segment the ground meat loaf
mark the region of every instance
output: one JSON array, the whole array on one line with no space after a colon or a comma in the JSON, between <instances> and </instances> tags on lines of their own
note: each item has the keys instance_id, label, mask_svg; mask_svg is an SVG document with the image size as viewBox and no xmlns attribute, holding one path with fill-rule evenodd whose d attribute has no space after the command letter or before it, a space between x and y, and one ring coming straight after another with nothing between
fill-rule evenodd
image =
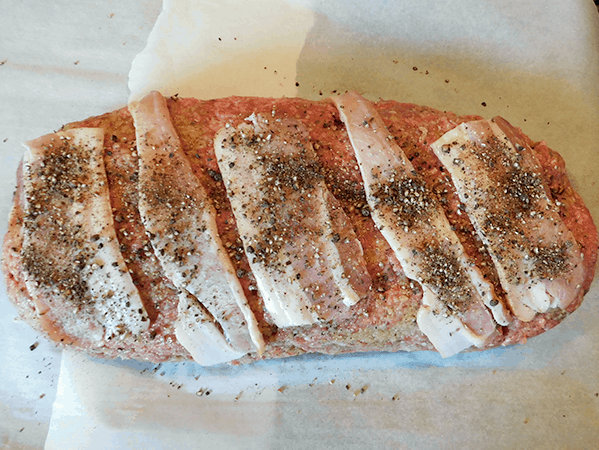
<instances>
[{"instance_id":1,"label":"ground meat loaf","mask_svg":"<svg viewBox=\"0 0 599 450\"><path fill-rule=\"evenodd\" d=\"M267 346L262 358L276 358L315 352L331 354L370 351L403 351L434 350L430 342L417 326L416 317L422 295L420 285L406 278L390 247L372 221L359 169L345 128L334 105L327 101L316 102L300 99L280 99L235 97L206 101L173 97L167 100L172 121L195 174L207 190L218 215L218 229ZM214 135L226 124L236 126L253 113L298 119L308 129L328 189L338 199L351 222L364 250L364 257L373 285L368 295L346 312L326 322L308 326L279 328L272 321L259 294L244 251L214 152ZM63 126L64 130L87 127L96 127L105 129L104 158L116 231L122 253L150 320L149 328L136 337L130 336L96 345L66 336L49 321L40 321L39 310L24 284L21 255L23 214L22 205L22 184L17 186L8 232L4 240L2 266L9 295L23 320L62 346L76 347L93 355L108 358L120 357L157 362L190 359L190 354L177 342L173 325L177 315L177 290L164 274L147 237L138 210L138 158L133 120L126 107L116 111ZM429 189L438 195L448 218L463 244L467 254L484 270L485 276L501 297L503 292L490 259L462 207L449 176L428 145L461 123L480 118L475 116L461 116L420 106L380 100L375 106L390 133L425 180ZM588 210L570 184L563 159L543 142L528 142L542 166L543 176L566 224L573 234L584 254L584 294L588 291L594 274L597 255L597 231ZM521 343L555 326L581 304L581 294L566 310L552 309L528 322L513 318L510 325L502 327L484 348ZM256 359L257 355L248 355L239 361L246 362Z\"/></svg>"}]
</instances>

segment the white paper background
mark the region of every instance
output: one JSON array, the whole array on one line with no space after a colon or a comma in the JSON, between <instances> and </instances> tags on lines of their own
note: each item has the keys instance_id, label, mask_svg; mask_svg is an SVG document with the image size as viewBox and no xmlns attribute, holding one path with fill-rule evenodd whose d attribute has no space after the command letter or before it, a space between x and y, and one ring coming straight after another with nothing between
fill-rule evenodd
<instances>
[{"instance_id":1,"label":"white paper background","mask_svg":"<svg viewBox=\"0 0 599 450\"><path fill-rule=\"evenodd\" d=\"M0 424L0 444L41 446L50 417L49 406L57 390L48 448L182 447L209 446L244 447L444 447L590 447L597 441L599 422L599 307L596 287L579 310L556 329L521 346L443 360L430 353L333 357L314 356L245 366L202 369L192 363L156 365L92 360L72 353L63 354L60 381L56 382L59 355L23 325L11 323L14 311L3 297L0 301L3 339L0 404L8 419ZM134 61L131 85L135 94L159 87L164 93L211 98L232 95L296 96L315 98L352 88L372 98L382 97L423 104L460 113L501 114L536 139L545 139L567 159L568 167L597 220L599 209L596 188L597 176L599 19L592 2L453 1L449 7L435 2L316 2L262 0L251 2L169 1L149 39L150 47ZM0 126L2 166L1 231L5 231L16 166L22 152L17 143L51 131L66 122L113 109L127 103L126 77L132 58L141 48L161 6L156 1L95 4L86 1L73 5L62 2L40 9L33 2L9 6L1 24L0 59L1 94L9 108L2 108ZM33 353L27 347L38 339L42 343ZM211 389L210 396L194 394L201 389Z\"/></svg>"},{"instance_id":2,"label":"white paper background","mask_svg":"<svg viewBox=\"0 0 599 450\"><path fill-rule=\"evenodd\" d=\"M108 111L127 104L127 78L132 59L145 45L147 37L161 8L161 0L138 0L127 2L108 0L103 2L58 0L47 2L25 0L21 1L0 1L0 140L0 236L4 236L15 183L16 169L23 152L21 143L56 130L65 123ZM42 448L48 429L62 355L29 327L15 321L16 311L8 301L4 281L0 278L0 448ZM30 351L29 346L39 341L37 349Z\"/></svg>"}]
</instances>

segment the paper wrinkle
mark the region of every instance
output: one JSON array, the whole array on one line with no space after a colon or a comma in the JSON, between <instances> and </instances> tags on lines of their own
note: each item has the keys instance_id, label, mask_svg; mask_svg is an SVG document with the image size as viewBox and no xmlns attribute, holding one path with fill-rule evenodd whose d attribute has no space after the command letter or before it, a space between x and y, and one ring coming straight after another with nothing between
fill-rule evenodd
<instances>
[{"instance_id":1,"label":"paper wrinkle","mask_svg":"<svg viewBox=\"0 0 599 450\"><path fill-rule=\"evenodd\" d=\"M584 55L588 46L587 38L580 30L580 25L594 18L589 13L591 6L583 2L573 2L558 5L554 8L548 8L543 4L531 2L482 2L475 0L462 0L449 6L443 5L434 0L415 2L408 0L395 1L392 8L387 0L374 0L366 2L351 2L351 7L347 7L348 2L343 0L287 0L292 4L306 7L338 24L369 36L378 36L417 46L426 52L441 47L444 53L460 52L475 57L479 57L515 67L524 66L531 72L566 74L568 67L573 68L579 64L588 62ZM568 46L545 45L549 39L553 42L568 41ZM573 19L566 23L563 19L566 14ZM547 60L560 62L548 67ZM549 28L551 35L546 34ZM598 61L596 55L592 59Z\"/></svg>"},{"instance_id":2,"label":"paper wrinkle","mask_svg":"<svg viewBox=\"0 0 599 450\"><path fill-rule=\"evenodd\" d=\"M105 448L107 442L114 448L130 448L132 442L152 448L193 448L199 441L206 447L223 445L227 448L274 448L301 439L303 445L321 447L329 435L334 439L334 447L359 443L367 448L382 438L387 446L428 441L443 444L450 438L452 445L439 448L483 447L490 435L504 448L519 446L524 434L528 442L554 442L558 447L568 443L580 447L596 438L599 413L590 394L597 384L564 361L557 361L548 353L544 361L536 358L539 348L514 347L495 351L494 357L486 359L484 354L462 355L461 364L430 366L408 364L413 354L384 355L376 353L335 357L322 356L293 358L281 361L262 361L253 366L202 368L192 363L152 364L96 360L75 352L64 352L57 398L46 448ZM567 433L560 424L563 412L569 416ZM572 353L585 352L584 344ZM530 420L532 427L522 427Z\"/></svg>"},{"instance_id":3,"label":"paper wrinkle","mask_svg":"<svg viewBox=\"0 0 599 450\"><path fill-rule=\"evenodd\" d=\"M293 86L281 86L281 81L294 73L290 66L318 18L325 18L336 27L342 27L362 39L391 42L398 47L416 47L420 53L458 56L465 59L559 79L582 88L596 98L599 94L599 88L588 79L588 71L599 65L599 53L589 50L589 32L599 37L596 18L588 2L578 1L548 7L534 2L504 2L482 3L475 0L461 0L448 9L433 0L415 3L407 0L397 1L391 8L387 0L360 2L309 0L263 0L255 1L227 0L223 2L184 0L164 0L163 10L150 36L146 49L135 58L130 76L131 99L138 99L154 88L166 95L178 94L207 98L236 95L291 96L295 94ZM278 66L278 77L270 76L268 68L262 73L256 59L262 59Z\"/></svg>"},{"instance_id":4,"label":"paper wrinkle","mask_svg":"<svg viewBox=\"0 0 599 450\"><path fill-rule=\"evenodd\" d=\"M147 47L134 59L129 77L130 101L138 100L154 89L167 96L176 94L206 99L237 95L271 96L276 97L296 95L296 89L294 83L296 62L307 32L312 25L312 13L302 7L291 7L286 1L260 0L250 2L235 0L219 1L165 0L163 9L149 38ZM267 13L268 21L263 20Z\"/></svg>"}]
</instances>

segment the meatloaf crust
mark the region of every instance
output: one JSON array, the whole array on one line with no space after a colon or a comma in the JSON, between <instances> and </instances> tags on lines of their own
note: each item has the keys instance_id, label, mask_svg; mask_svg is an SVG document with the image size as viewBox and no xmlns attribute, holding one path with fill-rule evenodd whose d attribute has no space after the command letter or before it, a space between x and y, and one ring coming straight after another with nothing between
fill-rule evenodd
<instances>
[{"instance_id":1,"label":"meatloaf crust","mask_svg":"<svg viewBox=\"0 0 599 450\"><path fill-rule=\"evenodd\" d=\"M277 358L313 352L332 354L371 351L402 351L435 350L415 322L422 295L420 287L406 278L391 250L371 219L359 171L346 130L334 105L328 101L316 102L300 99L280 99L235 97L206 101L173 97L167 101L172 120L194 172L206 188L218 213L217 226L265 340L266 350L260 358ZM362 244L368 269L373 281L372 294L328 322L300 327L277 328L272 322L259 294L240 240L213 149L215 133L227 123L236 126L252 113L292 117L302 122L307 128L320 161L328 188L340 202L351 221ZM38 302L29 295L24 281L21 258L23 213L22 206L23 189L20 175L9 220L9 228L3 244L2 265L9 296L22 319L62 347L71 346L98 357L146 360L156 362L190 359L190 355L177 341L173 330L177 312L177 290L165 276L147 238L137 207L138 159L133 121L127 107L110 113L65 125L64 130L86 127L96 127L105 129L104 156L116 231L121 250L150 319L150 327L137 337L129 336L97 346L65 334L60 326L60 309L41 310ZM499 296L504 295L490 259L467 216L461 213L460 201L450 180L429 145L458 124L480 118L476 116L460 116L426 107L389 101L379 101L375 106L391 134L439 198L467 253L484 272ZM514 317L510 325L500 327L484 348L521 343L552 328L578 308L593 279L597 255L597 231L587 208L570 183L563 159L543 142L535 142L526 138L542 167L544 179L567 227L571 230L583 253L585 275L581 293L565 310L552 309L525 323ZM249 355L238 361L247 362L257 359L257 355Z\"/></svg>"}]
</instances>

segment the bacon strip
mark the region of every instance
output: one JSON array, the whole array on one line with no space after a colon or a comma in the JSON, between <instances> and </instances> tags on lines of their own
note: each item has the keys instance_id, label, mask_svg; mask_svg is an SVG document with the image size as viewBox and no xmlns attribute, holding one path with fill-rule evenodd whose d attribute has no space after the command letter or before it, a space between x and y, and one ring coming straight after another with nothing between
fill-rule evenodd
<instances>
[{"instance_id":1,"label":"bacon strip","mask_svg":"<svg viewBox=\"0 0 599 450\"><path fill-rule=\"evenodd\" d=\"M175 325L176 337L180 344L188 350L195 362L204 366L209 366L231 361L244 356L247 352L234 349L225 337L219 324L200 302L197 298L191 295L187 291L183 291L179 294L178 315Z\"/></svg>"},{"instance_id":2,"label":"bacon strip","mask_svg":"<svg viewBox=\"0 0 599 450\"><path fill-rule=\"evenodd\" d=\"M361 172L373 220L394 251L407 276L421 284L424 292L422 304L417 317L419 326L440 353L446 358L473 345L482 346L497 328L493 318L500 324L508 324L503 306L496 298L492 286L484 280L482 275L465 253L460 241L454 232L434 194L428 189L422 177L417 174L409 160L389 134L382 120L370 102L354 92L333 99L346 126Z\"/></svg>"},{"instance_id":3,"label":"bacon strip","mask_svg":"<svg viewBox=\"0 0 599 450\"><path fill-rule=\"evenodd\" d=\"M216 222L216 211L207 197L206 191L192 171L191 166L181 147L179 138L171 122L165 99L155 91L140 101L129 105L135 124L138 150L140 155L139 188L140 197L139 206L141 216L156 255L168 277L182 292L180 298L194 300L182 302L179 306L179 314L176 331L181 341L194 346L187 349L194 355L204 354L201 360L205 364L213 364L233 359L252 351L263 352L264 341L227 253L218 234ZM214 340L216 325L226 337L229 349L221 340ZM194 314L190 314L187 306L199 302L205 309L194 306ZM202 348L210 342L214 347ZM208 354L218 355L208 360Z\"/></svg>"},{"instance_id":4,"label":"bacon strip","mask_svg":"<svg viewBox=\"0 0 599 450\"><path fill-rule=\"evenodd\" d=\"M22 258L27 288L39 307L43 304L52 309L54 317L58 317L66 334L99 344L112 338L122 338L127 334L138 335L149 327L148 317L121 253L114 226L103 158L103 129L82 128L47 135L25 144L27 150L24 157L23 207L24 211ZM45 315L46 309L37 311Z\"/></svg>"},{"instance_id":5,"label":"bacon strip","mask_svg":"<svg viewBox=\"0 0 599 450\"><path fill-rule=\"evenodd\" d=\"M252 123L245 123L236 128L223 128L215 138L215 150L241 238L260 292L275 323L281 327L309 324L332 317L338 308L346 308L357 303L370 290L371 280L366 268L362 248L344 211L335 198L328 191L307 132L300 123L291 119L270 120L253 115L248 118Z\"/></svg>"},{"instance_id":6,"label":"bacon strip","mask_svg":"<svg viewBox=\"0 0 599 450\"><path fill-rule=\"evenodd\" d=\"M483 120L465 123L444 135L431 146L451 175L461 201L466 206L467 212L480 237L488 248L513 313L522 321L530 321L537 312L543 312L556 307L566 308L572 300L577 298L584 276L581 251L576 241L561 219L558 210L551 200L543 181L539 164L525 139L521 138L519 131L502 118L497 117L490 121Z\"/></svg>"}]
</instances>

